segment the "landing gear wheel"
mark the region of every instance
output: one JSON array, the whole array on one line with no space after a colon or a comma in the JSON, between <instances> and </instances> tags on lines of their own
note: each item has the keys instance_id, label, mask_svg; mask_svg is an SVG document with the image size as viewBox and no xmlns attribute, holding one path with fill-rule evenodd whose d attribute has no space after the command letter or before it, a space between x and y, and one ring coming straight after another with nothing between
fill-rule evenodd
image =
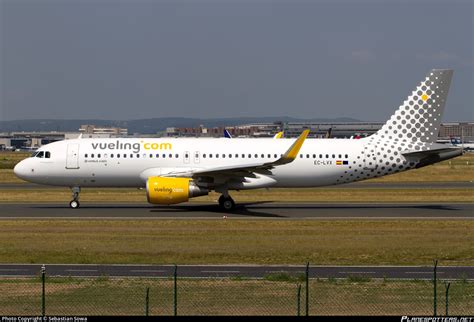
<instances>
[{"instance_id":1,"label":"landing gear wheel","mask_svg":"<svg viewBox=\"0 0 474 322\"><path fill-rule=\"evenodd\" d=\"M72 200L69 205L70 205L70 208L75 209L79 208L80 204L79 201L75 200Z\"/></svg>"},{"instance_id":2,"label":"landing gear wheel","mask_svg":"<svg viewBox=\"0 0 474 322\"><path fill-rule=\"evenodd\" d=\"M70 207L70 208L75 209L79 208L80 204L79 201L80 187L76 186L72 187L71 186L72 196L72 201L69 203Z\"/></svg>"},{"instance_id":3,"label":"landing gear wheel","mask_svg":"<svg viewBox=\"0 0 474 322\"><path fill-rule=\"evenodd\" d=\"M221 195L218 200L219 205L222 207L223 207L223 204L226 198L222 195Z\"/></svg>"},{"instance_id":4,"label":"landing gear wheel","mask_svg":"<svg viewBox=\"0 0 474 322\"><path fill-rule=\"evenodd\" d=\"M219 199L219 203L220 207L227 211L230 211L235 209L235 204L234 200L230 197L226 197L222 196Z\"/></svg>"}]
</instances>

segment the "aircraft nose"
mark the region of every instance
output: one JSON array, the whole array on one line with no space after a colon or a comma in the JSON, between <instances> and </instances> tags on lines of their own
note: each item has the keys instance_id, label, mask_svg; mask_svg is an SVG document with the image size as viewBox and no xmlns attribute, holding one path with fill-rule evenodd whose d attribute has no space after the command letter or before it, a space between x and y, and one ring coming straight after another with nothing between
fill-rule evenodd
<instances>
[{"instance_id":1,"label":"aircraft nose","mask_svg":"<svg viewBox=\"0 0 474 322\"><path fill-rule=\"evenodd\" d=\"M24 160L22 161L21 161L15 166L13 170L15 175L19 178L22 179L26 179L27 175L28 174L26 165Z\"/></svg>"}]
</instances>

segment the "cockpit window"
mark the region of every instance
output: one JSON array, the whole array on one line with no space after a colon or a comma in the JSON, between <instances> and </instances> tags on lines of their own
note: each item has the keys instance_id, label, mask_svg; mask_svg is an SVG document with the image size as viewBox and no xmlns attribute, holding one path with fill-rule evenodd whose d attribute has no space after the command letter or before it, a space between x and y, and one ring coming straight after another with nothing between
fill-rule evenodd
<instances>
[{"instance_id":1,"label":"cockpit window","mask_svg":"<svg viewBox=\"0 0 474 322\"><path fill-rule=\"evenodd\" d=\"M44 151L39 151L36 155L37 158L44 158Z\"/></svg>"},{"instance_id":2,"label":"cockpit window","mask_svg":"<svg viewBox=\"0 0 474 322\"><path fill-rule=\"evenodd\" d=\"M32 153L31 157L36 157L36 155L40 152L36 151Z\"/></svg>"},{"instance_id":3,"label":"cockpit window","mask_svg":"<svg viewBox=\"0 0 474 322\"><path fill-rule=\"evenodd\" d=\"M48 151L46 151L45 154L45 158L50 158L51 157L51 153Z\"/></svg>"}]
</instances>

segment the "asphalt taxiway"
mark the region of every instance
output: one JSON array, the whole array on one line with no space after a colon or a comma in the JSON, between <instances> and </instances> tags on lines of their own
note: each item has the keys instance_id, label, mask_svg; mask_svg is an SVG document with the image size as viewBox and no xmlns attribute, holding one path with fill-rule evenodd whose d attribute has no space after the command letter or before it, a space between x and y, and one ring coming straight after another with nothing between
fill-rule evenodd
<instances>
[{"instance_id":1,"label":"asphalt taxiway","mask_svg":"<svg viewBox=\"0 0 474 322\"><path fill-rule=\"evenodd\" d=\"M207 203L187 203L171 206L157 206L146 204L132 204L122 203L118 204L100 203L95 204L83 202L80 209L70 209L67 204L49 203L0 203L0 219L26 218L41 219L48 218L67 219L91 219L95 218L126 219L203 218L221 218L225 216L229 218L240 218L305 219L352 219L357 218L378 219L474 219L474 203L379 203L290 203L264 202L238 204L235 210L229 213L220 209L217 204Z\"/></svg>"}]
</instances>

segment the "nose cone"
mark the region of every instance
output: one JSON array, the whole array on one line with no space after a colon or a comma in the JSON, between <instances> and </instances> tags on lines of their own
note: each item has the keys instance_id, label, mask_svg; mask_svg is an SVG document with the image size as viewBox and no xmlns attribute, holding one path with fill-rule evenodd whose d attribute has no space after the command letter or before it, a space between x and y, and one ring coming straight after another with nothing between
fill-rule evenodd
<instances>
[{"instance_id":1,"label":"nose cone","mask_svg":"<svg viewBox=\"0 0 474 322\"><path fill-rule=\"evenodd\" d=\"M27 180L28 172L28 170L24 160L22 161L20 161L14 168L14 174L19 178L25 180Z\"/></svg>"}]
</instances>

